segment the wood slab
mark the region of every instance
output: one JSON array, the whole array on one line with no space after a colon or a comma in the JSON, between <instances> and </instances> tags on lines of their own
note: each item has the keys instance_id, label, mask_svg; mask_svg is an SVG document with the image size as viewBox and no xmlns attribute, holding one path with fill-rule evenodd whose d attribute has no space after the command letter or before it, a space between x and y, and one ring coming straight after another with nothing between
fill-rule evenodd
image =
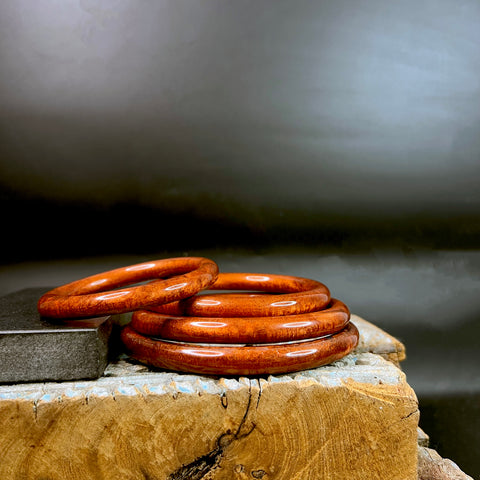
<instances>
[{"instance_id":1,"label":"wood slab","mask_svg":"<svg viewBox=\"0 0 480 480\"><path fill-rule=\"evenodd\" d=\"M416 395L406 381L404 373L392 362L375 353L357 351L331 365L294 374L270 376L263 378L218 378L151 370L123 359L108 366L103 377L93 381L0 386L0 478L25 479L140 479L193 480L248 479L278 480L361 479L417 480L417 429L419 413ZM354 318L356 324L367 336L369 325Z\"/></svg>"}]
</instances>

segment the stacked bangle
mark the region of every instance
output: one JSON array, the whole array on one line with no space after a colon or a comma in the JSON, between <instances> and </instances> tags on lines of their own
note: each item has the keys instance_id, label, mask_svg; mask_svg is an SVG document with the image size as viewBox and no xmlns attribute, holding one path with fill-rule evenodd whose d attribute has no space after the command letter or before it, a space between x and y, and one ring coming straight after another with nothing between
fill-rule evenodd
<instances>
[{"instance_id":1,"label":"stacked bangle","mask_svg":"<svg viewBox=\"0 0 480 480\"><path fill-rule=\"evenodd\" d=\"M350 321L350 311L340 300L331 298L328 288L322 283L302 277L252 273L218 273L218 267L213 261L200 257L183 257L142 263L91 276L51 290L40 298L37 309L42 316L53 318L80 318L134 311L131 323L122 330L121 339L131 357L150 366L193 373L215 375L259 375L285 373L317 367L339 359L354 349L358 342L358 330ZM206 289L212 290L207 294L197 294ZM150 281L142 285L125 286Z\"/></svg>"},{"instance_id":2,"label":"stacked bangle","mask_svg":"<svg viewBox=\"0 0 480 480\"><path fill-rule=\"evenodd\" d=\"M244 273L219 273L216 282L211 286L210 290L247 290L253 293L216 293L201 295L134 313L131 324L122 331L122 339L131 355L139 361L160 368L215 375L255 375L283 373L318 367L343 357L358 344L358 329L349 322L350 316L348 308L339 300L331 299L328 288L319 282L299 277Z\"/></svg>"}]
</instances>

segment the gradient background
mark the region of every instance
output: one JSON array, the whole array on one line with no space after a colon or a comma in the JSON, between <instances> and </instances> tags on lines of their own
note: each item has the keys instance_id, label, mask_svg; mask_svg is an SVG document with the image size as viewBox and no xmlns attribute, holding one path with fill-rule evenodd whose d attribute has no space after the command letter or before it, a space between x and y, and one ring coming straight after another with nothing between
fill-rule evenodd
<instances>
[{"instance_id":1,"label":"gradient background","mask_svg":"<svg viewBox=\"0 0 480 480\"><path fill-rule=\"evenodd\" d=\"M224 270L264 271L307 276L324 281L351 309L404 340L409 356L404 369L421 402L422 424L441 454L455 460L469 475L480 475L480 464L475 451L480 443L480 342L480 3L475 1L333 1L160 0L152 3L132 0L85 1L6 0L0 3L0 197L3 226L0 275L0 294L27 286L54 285L132 261L183 254L204 254L216 260Z\"/></svg>"}]
</instances>

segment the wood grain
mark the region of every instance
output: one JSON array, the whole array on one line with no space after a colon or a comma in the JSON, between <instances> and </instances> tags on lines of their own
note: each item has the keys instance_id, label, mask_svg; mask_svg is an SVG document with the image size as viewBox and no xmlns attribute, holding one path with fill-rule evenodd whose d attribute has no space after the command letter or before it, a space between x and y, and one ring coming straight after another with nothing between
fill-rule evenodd
<instances>
[{"instance_id":1,"label":"wood grain","mask_svg":"<svg viewBox=\"0 0 480 480\"><path fill-rule=\"evenodd\" d=\"M417 437L418 409L415 394L406 382L404 374L392 363L372 353L352 353L334 364L295 374L256 379L243 377L229 379L150 371L145 367L122 361L109 366L105 377L95 381L55 384L0 386L0 478L30 480L150 479L182 480L317 480L321 479L344 480L417 480Z\"/></svg>"}]
</instances>

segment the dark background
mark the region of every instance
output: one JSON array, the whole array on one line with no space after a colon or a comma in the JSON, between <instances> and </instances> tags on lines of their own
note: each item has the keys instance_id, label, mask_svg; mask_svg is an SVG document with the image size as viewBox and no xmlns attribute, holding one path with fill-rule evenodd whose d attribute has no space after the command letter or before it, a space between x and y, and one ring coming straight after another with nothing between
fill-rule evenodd
<instances>
[{"instance_id":1,"label":"dark background","mask_svg":"<svg viewBox=\"0 0 480 480\"><path fill-rule=\"evenodd\" d=\"M453 459L470 475L480 475L479 452L480 359L478 345L480 330L480 3L475 1L277 1L160 0L156 2L72 0L61 2L9 0L0 3L0 196L2 219L0 294L29 286L57 284L135 261L172 255L201 254L217 260L223 270L265 271L307 276L324 281L352 310L404 340L409 356L404 368L419 397L423 426L440 453Z\"/></svg>"}]
</instances>

